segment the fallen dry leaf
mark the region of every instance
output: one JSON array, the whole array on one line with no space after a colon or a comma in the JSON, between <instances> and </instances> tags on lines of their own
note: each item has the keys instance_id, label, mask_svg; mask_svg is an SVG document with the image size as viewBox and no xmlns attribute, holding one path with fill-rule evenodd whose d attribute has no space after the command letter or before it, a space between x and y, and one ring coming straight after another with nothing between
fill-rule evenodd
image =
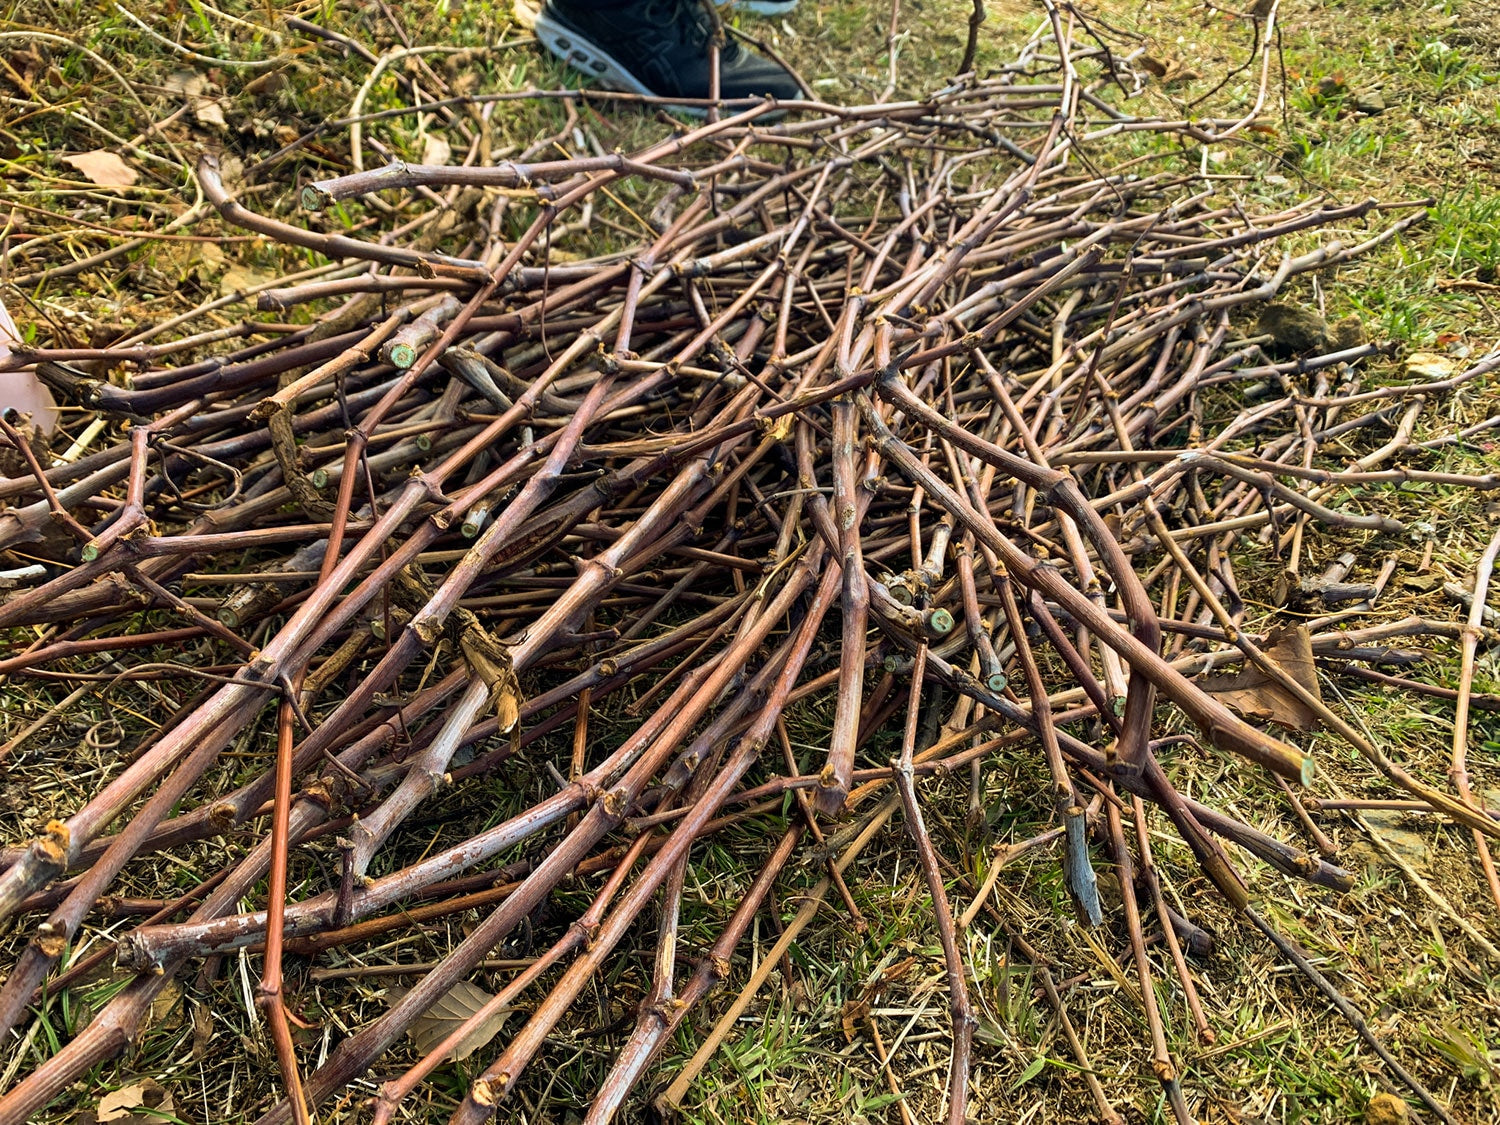
<instances>
[{"instance_id":1,"label":"fallen dry leaf","mask_svg":"<svg viewBox=\"0 0 1500 1125\"><path fill-rule=\"evenodd\" d=\"M469 665L490 687L492 701L496 709L501 734L513 731L519 718L520 690L509 654L505 647L481 629L469 629L462 634L460 642L463 653Z\"/></svg>"},{"instance_id":2,"label":"fallen dry leaf","mask_svg":"<svg viewBox=\"0 0 1500 1125\"><path fill-rule=\"evenodd\" d=\"M436 135L429 133L424 136L421 163L425 165L447 165L451 157L451 145L444 139Z\"/></svg>"},{"instance_id":3,"label":"fallen dry leaf","mask_svg":"<svg viewBox=\"0 0 1500 1125\"><path fill-rule=\"evenodd\" d=\"M137 1122L159 1121L172 1118L174 1107L171 1095L163 1086L151 1079L144 1079L102 1096L93 1117L101 1125L111 1122L119 1122L123 1125L132 1125Z\"/></svg>"},{"instance_id":4,"label":"fallen dry leaf","mask_svg":"<svg viewBox=\"0 0 1500 1125\"><path fill-rule=\"evenodd\" d=\"M76 169L95 185L106 187L130 187L138 181L138 174L117 154L104 150L94 150L86 153L66 155L60 159Z\"/></svg>"},{"instance_id":5,"label":"fallen dry leaf","mask_svg":"<svg viewBox=\"0 0 1500 1125\"><path fill-rule=\"evenodd\" d=\"M1449 357L1434 353L1419 352L1410 354L1406 361L1405 372L1408 377L1438 380L1451 376L1457 369L1457 363Z\"/></svg>"},{"instance_id":6,"label":"fallen dry leaf","mask_svg":"<svg viewBox=\"0 0 1500 1125\"><path fill-rule=\"evenodd\" d=\"M234 265L225 270L219 281L219 289L221 296L231 296L237 293L243 293L258 286L262 286L276 279L275 275L268 274L240 265Z\"/></svg>"},{"instance_id":7,"label":"fallen dry leaf","mask_svg":"<svg viewBox=\"0 0 1500 1125\"><path fill-rule=\"evenodd\" d=\"M1205 691L1215 694L1220 701L1249 719L1270 722L1299 731L1309 731L1317 725L1318 718L1313 710L1274 678L1254 666L1247 665L1241 672L1212 676L1200 682ZM1309 632L1304 625L1274 628L1268 636L1264 651L1290 678L1321 700L1314 664Z\"/></svg>"},{"instance_id":8,"label":"fallen dry leaf","mask_svg":"<svg viewBox=\"0 0 1500 1125\"><path fill-rule=\"evenodd\" d=\"M428 1011L414 1021L407 1033L419 1053L426 1056L448 1036L493 998L492 994L468 982L459 982L435 1002ZM504 1007L477 1024L448 1055L449 1062L462 1060L489 1042L501 1030L513 1008ZM389 989L390 1001L395 1004L407 989Z\"/></svg>"},{"instance_id":9,"label":"fallen dry leaf","mask_svg":"<svg viewBox=\"0 0 1500 1125\"><path fill-rule=\"evenodd\" d=\"M163 80L162 85L164 89L191 97L201 95L206 86L206 80L202 75L190 70L181 70L173 72Z\"/></svg>"},{"instance_id":10,"label":"fallen dry leaf","mask_svg":"<svg viewBox=\"0 0 1500 1125\"><path fill-rule=\"evenodd\" d=\"M183 994L181 986L174 981L169 981L153 1001L142 1027L142 1031L154 1027L174 1028L181 1025L183 1018L181 1003Z\"/></svg>"},{"instance_id":11,"label":"fallen dry leaf","mask_svg":"<svg viewBox=\"0 0 1500 1125\"><path fill-rule=\"evenodd\" d=\"M251 96L259 98L273 98L281 93L289 87L290 81L285 71L279 70L271 70L247 82L243 88L243 92Z\"/></svg>"},{"instance_id":12,"label":"fallen dry leaf","mask_svg":"<svg viewBox=\"0 0 1500 1125\"><path fill-rule=\"evenodd\" d=\"M211 242L198 244L196 256L190 268L199 281L206 284L223 272L229 265L228 259L222 248Z\"/></svg>"},{"instance_id":13,"label":"fallen dry leaf","mask_svg":"<svg viewBox=\"0 0 1500 1125\"><path fill-rule=\"evenodd\" d=\"M221 131L228 131L228 124L218 99L198 98L193 100L193 112L199 124L211 127Z\"/></svg>"},{"instance_id":14,"label":"fallen dry leaf","mask_svg":"<svg viewBox=\"0 0 1500 1125\"><path fill-rule=\"evenodd\" d=\"M145 1090L143 1084L132 1084L113 1091L101 1098L96 1113L97 1121L103 1123L130 1116L132 1110L143 1105L145 1101Z\"/></svg>"},{"instance_id":15,"label":"fallen dry leaf","mask_svg":"<svg viewBox=\"0 0 1500 1125\"><path fill-rule=\"evenodd\" d=\"M206 94L210 86L207 77L192 71L185 70L172 73L163 84L166 89L183 94L187 99L199 124L212 127L222 131L228 128L219 99Z\"/></svg>"},{"instance_id":16,"label":"fallen dry leaf","mask_svg":"<svg viewBox=\"0 0 1500 1125\"><path fill-rule=\"evenodd\" d=\"M841 1009L841 1027L847 1043L853 1043L859 1034L859 1026L869 1017L871 1006L869 999L851 1000L845 1002Z\"/></svg>"}]
</instances>

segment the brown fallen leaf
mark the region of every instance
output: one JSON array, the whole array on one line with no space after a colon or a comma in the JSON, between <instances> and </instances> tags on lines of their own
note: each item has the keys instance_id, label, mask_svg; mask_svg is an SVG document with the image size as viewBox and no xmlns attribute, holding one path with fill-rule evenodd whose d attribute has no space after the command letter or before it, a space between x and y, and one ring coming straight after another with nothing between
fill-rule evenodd
<instances>
[{"instance_id":1,"label":"brown fallen leaf","mask_svg":"<svg viewBox=\"0 0 1500 1125\"><path fill-rule=\"evenodd\" d=\"M94 1120L103 1125L109 1122L118 1122L122 1125L133 1125L138 1122L158 1121L173 1118L174 1106L170 1092L154 1080L143 1079L102 1096L94 1114Z\"/></svg>"},{"instance_id":2,"label":"brown fallen leaf","mask_svg":"<svg viewBox=\"0 0 1500 1125\"><path fill-rule=\"evenodd\" d=\"M1143 54L1134 60L1142 70L1168 85L1196 79L1202 76L1187 66L1179 59L1171 57L1160 58L1147 54Z\"/></svg>"},{"instance_id":3,"label":"brown fallen leaf","mask_svg":"<svg viewBox=\"0 0 1500 1125\"><path fill-rule=\"evenodd\" d=\"M879 996L894 982L907 975L919 963L916 957L908 957L883 969L877 977L866 985L860 999L846 1001L841 1009L842 1028L847 1041L852 1043L858 1034L858 1025L869 1019Z\"/></svg>"},{"instance_id":4,"label":"brown fallen leaf","mask_svg":"<svg viewBox=\"0 0 1500 1125\"><path fill-rule=\"evenodd\" d=\"M1318 723L1317 713L1272 677L1254 666L1248 665L1239 672L1212 676L1200 682L1205 691L1215 694L1219 700L1248 719L1271 722L1284 727L1300 731L1312 730ZM1290 678L1321 700L1314 664L1309 632L1304 625L1274 628L1268 635L1264 651Z\"/></svg>"},{"instance_id":5,"label":"brown fallen leaf","mask_svg":"<svg viewBox=\"0 0 1500 1125\"><path fill-rule=\"evenodd\" d=\"M515 732L519 718L521 698L519 686L508 650L484 630L477 626L464 630L460 638L461 647L469 666L490 686L492 702L496 709L501 733Z\"/></svg>"},{"instance_id":6,"label":"brown fallen leaf","mask_svg":"<svg viewBox=\"0 0 1500 1125\"><path fill-rule=\"evenodd\" d=\"M493 998L492 994L468 982L459 982L439 999L408 1028L407 1034L420 1054L425 1056ZM491 1014L462 1038L448 1056L448 1061L460 1061L486 1044L498 1034L513 1008L506 1006ZM408 992L405 988L388 990L393 1004Z\"/></svg>"},{"instance_id":7,"label":"brown fallen leaf","mask_svg":"<svg viewBox=\"0 0 1500 1125\"><path fill-rule=\"evenodd\" d=\"M841 1020L842 1030L847 1043L853 1043L859 1034L859 1027L869 1016L871 1009L871 1002L867 999L849 1000L844 1003L841 1009Z\"/></svg>"},{"instance_id":8,"label":"brown fallen leaf","mask_svg":"<svg viewBox=\"0 0 1500 1125\"><path fill-rule=\"evenodd\" d=\"M64 155L61 159L81 173L94 184L105 187L130 187L138 181L138 175L118 154L104 150L94 150L86 153Z\"/></svg>"},{"instance_id":9,"label":"brown fallen leaf","mask_svg":"<svg viewBox=\"0 0 1500 1125\"><path fill-rule=\"evenodd\" d=\"M193 1004L193 1036L191 1056L195 1061L206 1057L213 1037L213 1011L207 1003L200 1001Z\"/></svg>"},{"instance_id":10,"label":"brown fallen leaf","mask_svg":"<svg viewBox=\"0 0 1500 1125\"><path fill-rule=\"evenodd\" d=\"M132 1084L111 1092L100 1099L96 1114L97 1121L103 1123L130 1116L131 1111L145 1104L145 1089L143 1084Z\"/></svg>"},{"instance_id":11,"label":"brown fallen leaf","mask_svg":"<svg viewBox=\"0 0 1500 1125\"><path fill-rule=\"evenodd\" d=\"M282 70L272 70L248 81L243 88L244 93L257 98L274 98L290 86L290 81L286 72Z\"/></svg>"},{"instance_id":12,"label":"brown fallen leaf","mask_svg":"<svg viewBox=\"0 0 1500 1125\"><path fill-rule=\"evenodd\" d=\"M37 96L33 87L46 65L46 60L36 46L28 46L10 54L7 60L9 66L6 76L25 96L33 98Z\"/></svg>"}]
</instances>

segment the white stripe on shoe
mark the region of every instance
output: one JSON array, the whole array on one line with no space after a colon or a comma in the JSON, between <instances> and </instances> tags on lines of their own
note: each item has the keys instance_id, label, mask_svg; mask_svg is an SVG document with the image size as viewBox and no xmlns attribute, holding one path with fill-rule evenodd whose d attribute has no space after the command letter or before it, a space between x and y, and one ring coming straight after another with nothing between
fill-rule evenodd
<instances>
[{"instance_id":1,"label":"white stripe on shoe","mask_svg":"<svg viewBox=\"0 0 1500 1125\"><path fill-rule=\"evenodd\" d=\"M794 11L798 5L798 0L729 0L724 6L761 16L768 17L787 15Z\"/></svg>"},{"instance_id":2,"label":"white stripe on shoe","mask_svg":"<svg viewBox=\"0 0 1500 1125\"><path fill-rule=\"evenodd\" d=\"M639 94L645 96L654 96L654 91L650 90L607 52L551 16L545 5L537 14L534 31L540 41L557 57L583 73L592 77L608 89Z\"/></svg>"}]
</instances>

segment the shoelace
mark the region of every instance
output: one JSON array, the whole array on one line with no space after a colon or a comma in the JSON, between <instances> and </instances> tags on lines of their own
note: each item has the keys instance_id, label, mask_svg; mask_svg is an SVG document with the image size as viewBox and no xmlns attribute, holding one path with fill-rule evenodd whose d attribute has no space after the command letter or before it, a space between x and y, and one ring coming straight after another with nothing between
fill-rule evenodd
<instances>
[{"instance_id":1,"label":"shoelace","mask_svg":"<svg viewBox=\"0 0 1500 1125\"><path fill-rule=\"evenodd\" d=\"M649 25L672 29L681 43L692 48L706 50L713 28L699 0L648 0L642 10L642 18ZM727 61L735 57L738 52L738 44L726 34L726 42L721 51L721 61Z\"/></svg>"}]
</instances>

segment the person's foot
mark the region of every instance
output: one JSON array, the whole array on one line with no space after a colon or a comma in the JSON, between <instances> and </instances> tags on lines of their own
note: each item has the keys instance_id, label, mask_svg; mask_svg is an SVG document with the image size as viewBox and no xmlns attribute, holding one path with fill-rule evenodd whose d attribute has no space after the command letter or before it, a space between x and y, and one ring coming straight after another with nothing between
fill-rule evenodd
<instances>
[{"instance_id":1,"label":"person's foot","mask_svg":"<svg viewBox=\"0 0 1500 1125\"><path fill-rule=\"evenodd\" d=\"M708 42L712 26L699 0L548 0L537 15L535 34L552 53L609 89L651 96L701 99L709 96ZM720 97L727 99L767 96L785 100L802 96L797 83L784 68L730 39L720 51Z\"/></svg>"}]
</instances>

